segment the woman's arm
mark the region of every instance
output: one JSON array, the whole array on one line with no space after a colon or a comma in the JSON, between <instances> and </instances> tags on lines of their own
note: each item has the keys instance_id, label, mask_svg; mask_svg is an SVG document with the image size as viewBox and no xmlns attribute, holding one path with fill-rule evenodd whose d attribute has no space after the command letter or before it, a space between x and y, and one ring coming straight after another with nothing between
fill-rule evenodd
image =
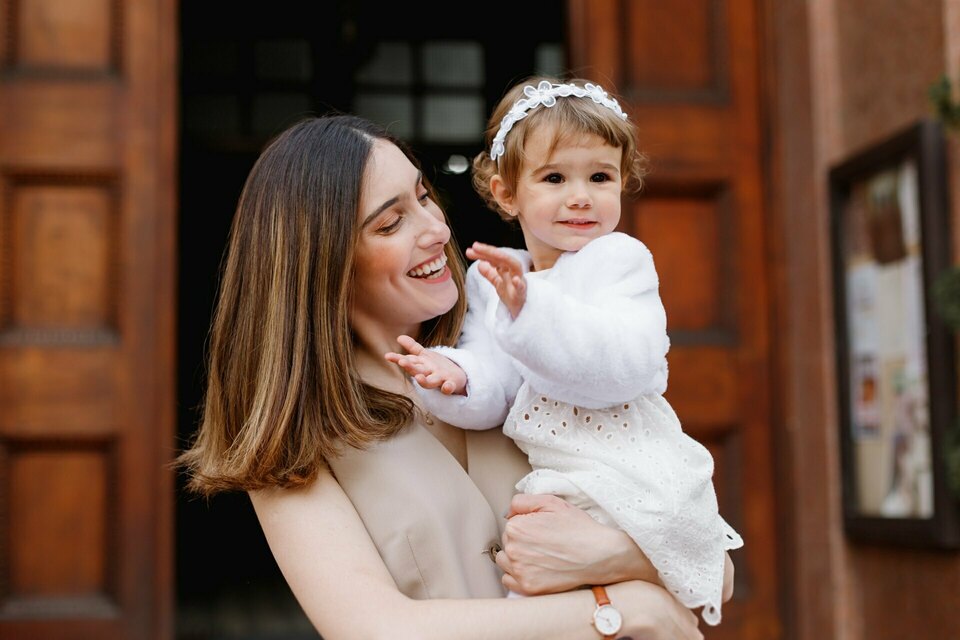
<instances>
[{"instance_id":1,"label":"woman's arm","mask_svg":"<svg viewBox=\"0 0 960 640\"><path fill-rule=\"evenodd\" d=\"M595 521L584 511L555 496L516 494L512 500L501 551L495 559L504 572L503 583L510 590L527 595L562 592L586 584L604 584L633 580L639 580L662 586L656 569L631 537L620 529L603 525ZM734 566L726 553L722 601L727 602L733 594Z\"/></svg>"},{"instance_id":2,"label":"woman's arm","mask_svg":"<svg viewBox=\"0 0 960 640\"><path fill-rule=\"evenodd\" d=\"M312 485L301 489L276 489L252 492L251 499L275 559L303 609L322 636L330 640L352 640L457 638L464 640L495 638L506 640L543 638L596 640L598 635L590 623L595 604L591 593L583 590L533 598L458 600L411 600L399 592L351 503L329 472L323 471ZM623 634L659 640L670 638L701 639L695 616L676 602L665 590L646 583L633 581L611 586L608 593L625 618Z\"/></svg>"}]
</instances>

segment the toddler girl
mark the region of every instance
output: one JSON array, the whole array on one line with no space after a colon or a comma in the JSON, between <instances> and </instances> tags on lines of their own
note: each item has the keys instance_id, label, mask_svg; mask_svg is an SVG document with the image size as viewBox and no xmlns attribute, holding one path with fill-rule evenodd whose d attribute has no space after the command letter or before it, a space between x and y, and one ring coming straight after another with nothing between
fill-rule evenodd
<instances>
[{"instance_id":1,"label":"toddler girl","mask_svg":"<svg viewBox=\"0 0 960 640\"><path fill-rule=\"evenodd\" d=\"M643 159L636 146L635 129L615 99L598 86L580 81L561 83L544 79L512 88L494 111L487 132L488 149L474 160L474 186L492 209L520 223L527 251L474 244L466 253L473 260L467 279L468 314L458 346L426 349L405 335L397 340L409 354L386 354L414 378L424 408L442 420L470 430L502 426L528 456L533 469L516 487L526 493L555 494L582 508L599 521L626 530L654 564L664 585L688 608L703 607L704 621L719 624L726 550L741 547L742 539L720 516L712 482L713 460L707 449L685 434L666 399L668 336L652 255L640 241L615 230L620 218L622 190L639 190Z\"/></svg>"}]
</instances>

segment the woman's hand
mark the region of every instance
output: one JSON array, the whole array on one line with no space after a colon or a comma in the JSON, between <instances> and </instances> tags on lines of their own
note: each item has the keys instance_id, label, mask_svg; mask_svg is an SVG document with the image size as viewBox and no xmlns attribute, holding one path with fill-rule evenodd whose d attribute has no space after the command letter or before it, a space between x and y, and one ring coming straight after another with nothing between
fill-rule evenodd
<instances>
[{"instance_id":1,"label":"woman's hand","mask_svg":"<svg viewBox=\"0 0 960 640\"><path fill-rule=\"evenodd\" d=\"M499 297L514 319L518 316L526 300L526 286L521 265L513 258L505 252L495 247L481 243L477 242L465 250L469 259L479 260L478 268L480 272L495 288Z\"/></svg>"},{"instance_id":2,"label":"woman's hand","mask_svg":"<svg viewBox=\"0 0 960 640\"><path fill-rule=\"evenodd\" d=\"M621 611L624 621L618 637L652 640L703 640L703 634L698 630L699 619L695 613L681 604L662 587L640 581L630 581L605 587L612 604Z\"/></svg>"},{"instance_id":3,"label":"woman's hand","mask_svg":"<svg viewBox=\"0 0 960 640\"><path fill-rule=\"evenodd\" d=\"M391 352L386 353L384 357L404 369L422 387L428 389L438 389L446 395L466 395L467 375L456 363L442 355L426 349L415 340L408 336L402 335L397 338L398 343L407 351L407 355Z\"/></svg>"},{"instance_id":4,"label":"woman's hand","mask_svg":"<svg viewBox=\"0 0 960 640\"><path fill-rule=\"evenodd\" d=\"M726 553L725 557L724 574L722 597L722 601L725 602L729 601L733 597L734 586L735 568L729 553Z\"/></svg>"},{"instance_id":5,"label":"woman's hand","mask_svg":"<svg viewBox=\"0 0 960 640\"><path fill-rule=\"evenodd\" d=\"M659 584L656 570L633 540L623 531L597 523L584 511L555 496L518 494L513 497L503 538L502 550L495 555L496 564L504 571L503 585L512 591L526 595L562 592L587 584L607 584L625 580L638 579Z\"/></svg>"}]
</instances>

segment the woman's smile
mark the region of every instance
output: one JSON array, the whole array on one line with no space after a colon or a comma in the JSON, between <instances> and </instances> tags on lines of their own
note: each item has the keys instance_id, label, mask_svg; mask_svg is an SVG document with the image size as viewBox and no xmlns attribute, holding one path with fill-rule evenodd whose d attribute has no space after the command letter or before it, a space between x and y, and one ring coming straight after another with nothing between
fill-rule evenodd
<instances>
[{"instance_id":1,"label":"woman's smile","mask_svg":"<svg viewBox=\"0 0 960 640\"><path fill-rule=\"evenodd\" d=\"M450 270L446 267L447 257L442 253L418 265L406 273L413 278L430 282L437 282L448 279L451 274Z\"/></svg>"}]
</instances>

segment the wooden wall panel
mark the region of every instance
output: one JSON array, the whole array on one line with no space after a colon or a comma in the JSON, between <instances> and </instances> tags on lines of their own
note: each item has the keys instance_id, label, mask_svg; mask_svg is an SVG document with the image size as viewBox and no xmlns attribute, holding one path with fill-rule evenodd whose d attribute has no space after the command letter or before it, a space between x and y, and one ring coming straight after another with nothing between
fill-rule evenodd
<instances>
[{"instance_id":1,"label":"wooden wall panel","mask_svg":"<svg viewBox=\"0 0 960 640\"><path fill-rule=\"evenodd\" d=\"M103 331L116 329L117 265L116 202L111 189L102 185L40 184L25 183L11 189L11 204L6 214L10 216L8 246L4 247L9 271L5 288L10 325L14 328L99 329Z\"/></svg>"},{"instance_id":2,"label":"wooden wall panel","mask_svg":"<svg viewBox=\"0 0 960 640\"><path fill-rule=\"evenodd\" d=\"M13 66L29 69L59 69L109 71L115 60L113 42L116 38L114 17L119 8L119 3L109 0L13 0L11 10L17 21L8 25L12 31L9 35L15 43L11 62Z\"/></svg>"},{"instance_id":3,"label":"wooden wall panel","mask_svg":"<svg viewBox=\"0 0 960 640\"><path fill-rule=\"evenodd\" d=\"M121 87L108 79L90 83L72 81L56 82L42 82L28 78L18 82L6 82L0 92L0 166L13 173L33 168L51 172L67 168L79 172L115 172L119 166L122 128L118 127L122 94Z\"/></svg>"},{"instance_id":4,"label":"wooden wall panel","mask_svg":"<svg viewBox=\"0 0 960 640\"><path fill-rule=\"evenodd\" d=\"M702 197L695 193L668 195L648 193L632 207L634 213L631 226L635 234L643 240L653 254L661 285L661 298L670 312L668 320L670 330L702 330L712 328L722 328L727 314L724 310L731 285L725 278L721 228L725 220L722 207L713 194Z\"/></svg>"},{"instance_id":5,"label":"wooden wall panel","mask_svg":"<svg viewBox=\"0 0 960 640\"><path fill-rule=\"evenodd\" d=\"M176 4L174 0L0 0L0 634L0 638L131 640L172 637L172 478L168 465L174 453L174 328L176 77Z\"/></svg>"},{"instance_id":6,"label":"wooden wall panel","mask_svg":"<svg viewBox=\"0 0 960 640\"><path fill-rule=\"evenodd\" d=\"M3 335L0 341L0 415L0 432L17 436L38 436L50 433L54 424L56 437L65 437L101 435L115 430L120 408L118 398L119 387L116 372L122 361L114 344L92 340L96 335L50 332L11 332Z\"/></svg>"},{"instance_id":7,"label":"wooden wall panel","mask_svg":"<svg viewBox=\"0 0 960 640\"><path fill-rule=\"evenodd\" d=\"M672 0L666 3L659 0L633 0L622 5L628 32L625 66L628 85L649 95L711 91L718 83L716 63L716 45L721 26L717 24L719 15L714 0Z\"/></svg>"},{"instance_id":8,"label":"wooden wall panel","mask_svg":"<svg viewBox=\"0 0 960 640\"><path fill-rule=\"evenodd\" d=\"M9 567L3 601L49 598L87 599L93 597L115 600L115 579L110 561L110 529L117 521L108 515L115 500L111 494L116 482L109 450L18 446L8 452L10 507L5 519L9 524L10 540L4 565Z\"/></svg>"}]
</instances>

